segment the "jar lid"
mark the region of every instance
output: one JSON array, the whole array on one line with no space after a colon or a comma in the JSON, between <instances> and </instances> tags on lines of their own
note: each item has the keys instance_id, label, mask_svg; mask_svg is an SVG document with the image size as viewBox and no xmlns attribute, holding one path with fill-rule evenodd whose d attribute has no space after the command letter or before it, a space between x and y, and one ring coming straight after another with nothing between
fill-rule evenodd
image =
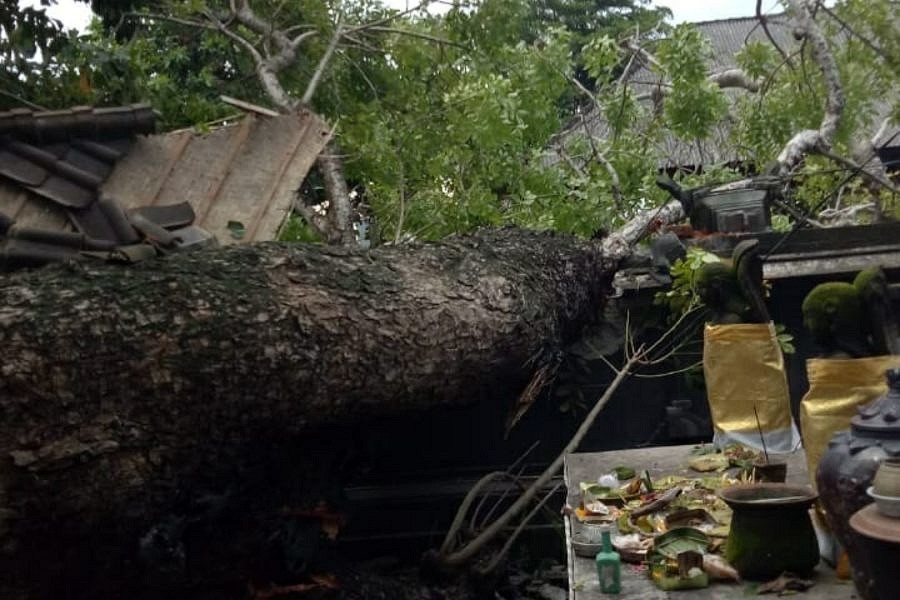
<instances>
[{"instance_id":1,"label":"jar lid","mask_svg":"<svg viewBox=\"0 0 900 600\"><path fill-rule=\"evenodd\" d=\"M885 516L878 512L875 503L866 506L858 511L851 517L849 522L851 527L858 533L863 536L890 543L900 543L900 518L894 518Z\"/></svg>"},{"instance_id":2,"label":"jar lid","mask_svg":"<svg viewBox=\"0 0 900 600\"><path fill-rule=\"evenodd\" d=\"M858 431L876 433L889 436L900 436L900 369L890 369L885 372L889 391L874 401L859 408L857 415L852 418L851 425L853 430Z\"/></svg>"}]
</instances>

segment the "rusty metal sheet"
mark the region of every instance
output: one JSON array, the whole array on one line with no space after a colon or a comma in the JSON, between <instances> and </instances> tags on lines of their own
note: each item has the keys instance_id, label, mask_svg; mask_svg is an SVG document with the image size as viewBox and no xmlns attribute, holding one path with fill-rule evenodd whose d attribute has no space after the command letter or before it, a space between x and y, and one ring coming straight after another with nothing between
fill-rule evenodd
<instances>
[{"instance_id":1,"label":"rusty metal sheet","mask_svg":"<svg viewBox=\"0 0 900 600\"><path fill-rule=\"evenodd\" d=\"M331 132L323 121L311 113L304 112L296 115L268 116L246 115L241 121L204 134L183 131L137 139L127 156L118 163L114 171L101 187L101 194L116 198L126 210L142 207L188 202L198 216L194 224L214 234L222 244L273 240L291 208L295 193L329 138ZM241 223L246 233L240 240L234 238L227 226L231 220Z\"/></svg>"}]
</instances>

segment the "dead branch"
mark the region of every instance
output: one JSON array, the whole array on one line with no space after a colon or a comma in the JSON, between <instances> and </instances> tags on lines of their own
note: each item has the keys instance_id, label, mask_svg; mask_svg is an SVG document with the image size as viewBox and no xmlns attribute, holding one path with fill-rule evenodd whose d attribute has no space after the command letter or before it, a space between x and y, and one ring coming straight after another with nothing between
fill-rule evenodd
<instances>
[{"instance_id":1,"label":"dead branch","mask_svg":"<svg viewBox=\"0 0 900 600\"><path fill-rule=\"evenodd\" d=\"M584 115L582 113L580 119L592 151L592 158L603 166L609 175L611 184L611 190L616 206L620 207L624 205L624 199L622 195L620 178L614 166L600 150L596 145L593 136L588 128ZM575 77L567 74L567 79L584 95L593 102L598 113L602 114L603 108L595 96ZM575 166L572 161L570 164L576 172L582 171ZM561 154L565 157L569 156L561 150Z\"/></svg>"},{"instance_id":2,"label":"dead branch","mask_svg":"<svg viewBox=\"0 0 900 600\"><path fill-rule=\"evenodd\" d=\"M486 566L477 570L484 575L491 573L495 570L512 547L518 537L527 525L537 514L562 485L563 481L560 481L548 492L544 496L522 520L506 541L502 547L494 556Z\"/></svg>"},{"instance_id":3,"label":"dead branch","mask_svg":"<svg viewBox=\"0 0 900 600\"><path fill-rule=\"evenodd\" d=\"M779 45L769 30L768 25L767 16L762 14L762 0L757 0L756 4L755 13L756 17L766 36L772 45L781 56L783 61L789 68L793 69L794 65L789 56Z\"/></svg>"},{"instance_id":4,"label":"dead branch","mask_svg":"<svg viewBox=\"0 0 900 600\"><path fill-rule=\"evenodd\" d=\"M550 466L529 485L514 503L492 523L473 539L455 551L451 552L456 536L475 497L491 480L503 476L506 472L494 472L487 475L475 485L463 502L454 519L454 523L438 552L427 555L428 559L445 568L456 568L469 561L489 544L534 498L538 493L562 467L566 455L575 451L600 413L624 380L633 374L640 366L655 365L669 358L669 354L657 359L652 356L655 350L670 343L680 330L680 325L690 312L686 313L651 345L631 346L630 324L626 323L626 338L623 365L618 368L612 367L612 363L606 362L615 370L615 377L588 413L573 436ZM501 550L501 554L506 551L509 543ZM640 220L635 228L639 228ZM494 564L496 557L490 564ZM531 518L530 514L525 521Z\"/></svg>"},{"instance_id":5,"label":"dead branch","mask_svg":"<svg viewBox=\"0 0 900 600\"><path fill-rule=\"evenodd\" d=\"M324 53L320 59L310 79L306 89L300 101L302 105L309 105L327 68L342 37L342 18L340 15L336 23L334 33Z\"/></svg>"},{"instance_id":6,"label":"dead branch","mask_svg":"<svg viewBox=\"0 0 900 600\"><path fill-rule=\"evenodd\" d=\"M399 212L395 230L394 243L399 244L402 238L402 233L406 210L406 199L405 174L404 165L401 152L397 153L401 158L398 162L398 177L399 181L398 190Z\"/></svg>"},{"instance_id":7,"label":"dead branch","mask_svg":"<svg viewBox=\"0 0 900 600\"><path fill-rule=\"evenodd\" d=\"M461 548L449 554L447 549L431 557L441 566L448 568L459 567L472 559L492 541L534 498L537 494L563 466L565 456L575 450L589 430L596 418L637 363L638 359L643 356L639 352L628 359L604 393L600 396L570 441L553 462L509 508L476 537ZM460 517L458 512L457 517L461 521L465 518Z\"/></svg>"}]
</instances>

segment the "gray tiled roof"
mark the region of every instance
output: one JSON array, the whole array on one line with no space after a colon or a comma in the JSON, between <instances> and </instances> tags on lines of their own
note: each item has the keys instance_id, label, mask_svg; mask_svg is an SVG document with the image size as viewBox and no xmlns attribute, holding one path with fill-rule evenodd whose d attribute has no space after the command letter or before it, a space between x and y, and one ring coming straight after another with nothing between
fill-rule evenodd
<instances>
[{"instance_id":1,"label":"gray tiled roof","mask_svg":"<svg viewBox=\"0 0 900 600\"><path fill-rule=\"evenodd\" d=\"M117 231L99 198L101 185L114 169L117 161L127 153L136 135L154 132L156 115L148 105L139 105L105 108L82 107L53 111L37 111L19 109L0 113L0 212L21 224L67 228L69 220L82 232L95 238L122 241Z\"/></svg>"}]
</instances>

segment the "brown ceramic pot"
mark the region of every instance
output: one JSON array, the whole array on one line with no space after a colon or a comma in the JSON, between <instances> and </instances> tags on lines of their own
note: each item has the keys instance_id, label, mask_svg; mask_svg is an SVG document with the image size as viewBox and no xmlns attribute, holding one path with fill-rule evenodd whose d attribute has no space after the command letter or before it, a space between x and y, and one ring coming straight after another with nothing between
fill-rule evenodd
<instances>
[{"instance_id":1,"label":"brown ceramic pot","mask_svg":"<svg viewBox=\"0 0 900 600\"><path fill-rule=\"evenodd\" d=\"M900 586L900 571L897 567L900 562L900 519L886 517L878 513L874 505L869 505L853 515L850 520L850 525L862 540L861 549L869 565L875 597L879 600L891 600L897 597Z\"/></svg>"}]
</instances>

